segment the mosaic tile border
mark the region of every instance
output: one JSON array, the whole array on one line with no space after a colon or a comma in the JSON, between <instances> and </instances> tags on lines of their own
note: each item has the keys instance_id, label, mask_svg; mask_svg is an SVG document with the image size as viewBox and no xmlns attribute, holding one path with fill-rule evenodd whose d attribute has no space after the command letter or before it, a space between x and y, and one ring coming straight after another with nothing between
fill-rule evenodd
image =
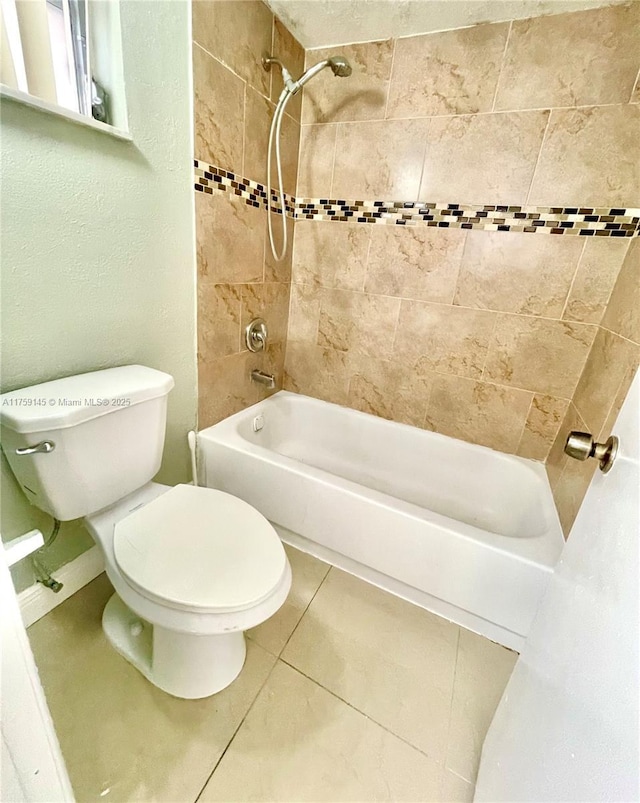
<instances>
[{"instance_id":1,"label":"mosaic tile border","mask_svg":"<svg viewBox=\"0 0 640 803\"><path fill-rule=\"evenodd\" d=\"M506 231L545 234L616 237L640 236L640 209L615 207L542 207L507 205L476 205L376 200L316 199L298 198L285 194L286 215L296 220L307 220L412 226L419 225L442 228L479 229L489 231ZM230 192L244 199L249 206L267 208L267 191L264 185L195 159L194 163L195 173L195 190L210 194L216 191ZM272 210L281 214L278 198L272 189Z\"/></svg>"}]
</instances>

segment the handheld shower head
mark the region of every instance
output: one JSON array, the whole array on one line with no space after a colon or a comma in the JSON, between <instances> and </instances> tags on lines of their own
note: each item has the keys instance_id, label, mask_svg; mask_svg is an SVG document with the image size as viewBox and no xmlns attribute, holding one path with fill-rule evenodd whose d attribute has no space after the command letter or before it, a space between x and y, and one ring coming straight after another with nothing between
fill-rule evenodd
<instances>
[{"instance_id":1,"label":"handheld shower head","mask_svg":"<svg viewBox=\"0 0 640 803\"><path fill-rule=\"evenodd\" d=\"M347 77L352 74L352 70L351 66L345 57L338 55L328 59L328 63L332 70L334 75L338 77Z\"/></svg>"},{"instance_id":2,"label":"handheld shower head","mask_svg":"<svg viewBox=\"0 0 640 803\"><path fill-rule=\"evenodd\" d=\"M334 75L338 77L347 77L351 75L352 69L347 59L339 55L331 57L320 62L309 68L295 83L294 93L298 92L310 80L327 67L330 67Z\"/></svg>"},{"instance_id":3,"label":"handheld shower head","mask_svg":"<svg viewBox=\"0 0 640 803\"><path fill-rule=\"evenodd\" d=\"M273 56L265 55L261 58L263 67L266 71L270 71L273 64L275 64L281 69L286 90L291 94L295 94L300 91L305 84L326 67L330 67L334 75L338 77L349 77L352 73L352 68L348 61L344 56L338 55L330 57L318 63L311 67L298 79L294 81L281 61Z\"/></svg>"}]
</instances>

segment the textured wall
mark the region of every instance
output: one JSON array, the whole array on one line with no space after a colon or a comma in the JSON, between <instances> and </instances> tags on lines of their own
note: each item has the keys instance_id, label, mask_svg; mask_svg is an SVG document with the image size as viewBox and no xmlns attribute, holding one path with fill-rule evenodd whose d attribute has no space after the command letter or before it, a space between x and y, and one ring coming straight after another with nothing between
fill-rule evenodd
<instances>
[{"instance_id":1,"label":"textured wall","mask_svg":"<svg viewBox=\"0 0 640 803\"><path fill-rule=\"evenodd\" d=\"M184 481L190 475L185 433L196 423L195 331L195 279L191 155L188 8L184 3L121 3L124 67L132 144L10 102L2 102L2 390L9 390L70 374L128 363L141 363L172 373L177 383L170 396L167 443L161 479L170 482ZM3 459L2 474L2 536L6 540L39 525L48 534L52 520L28 504ZM65 526L49 557L51 568L59 567L92 545L90 537L77 521ZM28 565L19 565L18 588L31 584Z\"/></svg>"},{"instance_id":2,"label":"textured wall","mask_svg":"<svg viewBox=\"0 0 640 803\"><path fill-rule=\"evenodd\" d=\"M386 0L312 0L267 0L267 4L285 23L289 29L306 48L333 47L337 44L408 36L465 27L486 22L525 18L610 5L621 0L396 0Z\"/></svg>"},{"instance_id":3,"label":"textured wall","mask_svg":"<svg viewBox=\"0 0 640 803\"><path fill-rule=\"evenodd\" d=\"M266 210L252 207L231 193L196 193L198 280L198 332L199 428L204 428L274 392L250 381L250 371L255 367L277 376L277 388L281 388L289 304L291 257L278 264L272 260L266 235ZM279 72L266 73L259 62L263 53L275 51L295 76L303 72L304 51L261 1L195 0L193 7L193 51L195 111L195 158L262 183L266 182L266 162L269 127L282 86ZM283 121L282 148L285 192L295 193L300 122L300 101L290 102ZM269 329L268 353L259 356L246 350L243 338L244 327L255 317L264 317Z\"/></svg>"},{"instance_id":4,"label":"textured wall","mask_svg":"<svg viewBox=\"0 0 640 803\"><path fill-rule=\"evenodd\" d=\"M569 412L583 409L591 391L594 359L605 348L632 340L617 333L614 342L598 325L614 314L606 308L614 286L613 305L633 258L628 239L378 225L297 221L284 387L537 460L545 460ZM640 206L640 92L637 81L640 58L640 3L339 48L355 67L351 79L335 79L327 70L306 87L303 104L297 197L363 199L506 205L632 207ZM307 66L330 52L317 49L306 53ZM574 514L561 513L566 528Z\"/></svg>"}]
</instances>

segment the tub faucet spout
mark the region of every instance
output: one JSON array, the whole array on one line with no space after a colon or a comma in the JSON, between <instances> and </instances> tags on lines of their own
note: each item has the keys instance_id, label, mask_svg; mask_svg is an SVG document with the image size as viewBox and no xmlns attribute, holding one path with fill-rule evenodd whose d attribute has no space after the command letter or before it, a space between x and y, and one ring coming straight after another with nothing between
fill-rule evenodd
<instances>
[{"instance_id":1,"label":"tub faucet spout","mask_svg":"<svg viewBox=\"0 0 640 803\"><path fill-rule=\"evenodd\" d=\"M256 369L251 371L251 379L254 381L264 385L271 389L275 388L275 376L268 374Z\"/></svg>"}]
</instances>

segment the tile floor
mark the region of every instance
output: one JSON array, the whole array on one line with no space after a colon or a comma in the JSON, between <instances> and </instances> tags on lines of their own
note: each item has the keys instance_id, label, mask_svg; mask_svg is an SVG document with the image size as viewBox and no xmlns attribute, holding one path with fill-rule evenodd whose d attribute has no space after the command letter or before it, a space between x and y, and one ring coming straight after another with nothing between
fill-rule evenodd
<instances>
[{"instance_id":1,"label":"tile floor","mask_svg":"<svg viewBox=\"0 0 640 803\"><path fill-rule=\"evenodd\" d=\"M277 616L249 633L247 662L239 678L224 692L202 701L180 701L156 689L107 645L100 626L101 612L112 590L104 574L29 629L31 642L78 802L99 800L137 802L250 801L471 801L482 740L516 659L516 654L287 546L295 579L290 597Z\"/></svg>"}]
</instances>

